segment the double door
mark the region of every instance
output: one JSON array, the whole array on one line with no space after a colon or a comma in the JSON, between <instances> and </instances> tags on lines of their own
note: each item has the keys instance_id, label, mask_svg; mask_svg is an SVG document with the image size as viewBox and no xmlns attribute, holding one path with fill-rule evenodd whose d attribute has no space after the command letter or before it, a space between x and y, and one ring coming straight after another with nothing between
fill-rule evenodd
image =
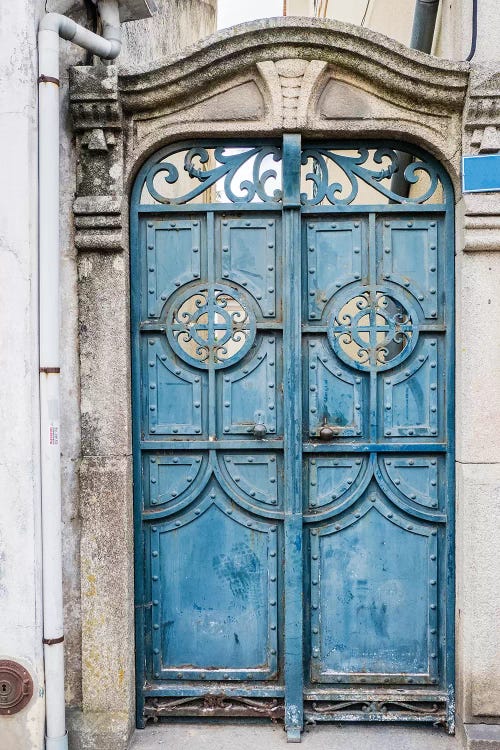
<instances>
[{"instance_id":1,"label":"double door","mask_svg":"<svg viewBox=\"0 0 500 750\"><path fill-rule=\"evenodd\" d=\"M132 263L137 629L138 721L175 716L261 716L284 720L289 740L298 742L305 718L314 721L397 720L452 722L453 571L452 540L453 480L451 457L452 402L452 229L447 178L429 158L413 154L426 181L419 193L395 197L390 181L399 152L370 144L301 147L299 136L285 136L282 145L174 145L153 157L139 176L132 208Z\"/></svg>"}]
</instances>

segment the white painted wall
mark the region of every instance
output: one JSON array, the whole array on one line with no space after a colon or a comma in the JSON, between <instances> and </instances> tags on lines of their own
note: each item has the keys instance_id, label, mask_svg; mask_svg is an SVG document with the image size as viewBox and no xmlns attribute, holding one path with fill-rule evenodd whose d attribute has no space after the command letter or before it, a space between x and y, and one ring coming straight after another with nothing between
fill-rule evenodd
<instances>
[{"instance_id":1,"label":"white painted wall","mask_svg":"<svg viewBox=\"0 0 500 750\"><path fill-rule=\"evenodd\" d=\"M415 0L324 0L320 7L320 16L340 21L361 25L400 41L404 44L409 44L415 4ZM441 0L437 21L435 43L433 54L455 60L464 60L469 53L471 44L472 12L472 0ZM478 0L478 42L475 62L500 60L500 17L498 0ZM314 0L287 0L287 15L314 16ZM397 14L393 11L397 4Z\"/></svg>"},{"instance_id":2,"label":"white painted wall","mask_svg":"<svg viewBox=\"0 0 500 750\"><path fill-rule=\"evenodd\" d=\"M0 152L1 167L0 190L0 428L1 441L0 455L0 656L22 662L32 675L36 684L36 694L30 705L20 714L0 720L0 747L4 750L29 750L42 747L43 731L43 685L41 613L39 482L38 445L38 369L36 339L37 321L36 309L37 218L36 76L35 32L43 1L19 0L0 4Z\"/></svg>"},{"instance_id":3,"label":"white painted wall","mask_svg":"<svg viewBox=\"0 0 500 750\"><path fill-rule=\"evenodd\" d=\"M245 22L258 19L283 15L283 0L253 0L250 2L235 2L235 0L218 0L217 7L217 28L220 29Z\"/></svg>"}]
</instances>

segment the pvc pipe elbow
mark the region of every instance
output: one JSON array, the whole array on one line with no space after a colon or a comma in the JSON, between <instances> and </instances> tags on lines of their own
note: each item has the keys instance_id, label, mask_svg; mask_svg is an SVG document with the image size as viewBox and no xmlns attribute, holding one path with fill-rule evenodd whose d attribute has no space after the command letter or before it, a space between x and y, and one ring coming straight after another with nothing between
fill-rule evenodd
<instances>
[{"instance_id":1,"label":"pvc pipe elbow","mask_svg":"<svg viewBox=\"0 0 500 750\"><path fill-rule=\"evenodd\" d=\"M39 31L49 31L57 34L70 42L75 36L77 29L77 24L71 19L59 13L52 12L44 15L40 22Z\"/></svg>"},{"instance_id":2,"label":"pvc pipe elbow","mask_svg":"<svg viewBox=\"0 0 500 750\"><path fill-rule=\"evenodd\" d=\"M110 42L110 49L108 54L101 56L105 59L115 59L119 54L122 46L120 20L118 0L98 0L97 5L103 28L103 38Z\"/></svg>"},{"instance_id":3,"label":"pvc pipe elbow","mask_svg":"<svg viewBox=\"0 0 500 750\"><path fill-rule=\"evenodd\" d=\"M39 28L40 32L48 31L66 40L71 41L80 46L107 60L115 59L120 53L122 44L118 2L114 0L98 0L98 10L103 24L103 34L100 36L81 26L71 19L61 14L55 13L47 13L41 20Z\"/></svg>"},{"instance_id":4,"label":"pvc pipe elbow","mask_svg":"<svg viewBox=\"0 0 500 750\"><path fill-rule=\"evenodd\" d=\"M106 55L101 56L104 59L111 60L115 59L119 56L121 49L122 44L121 41L112 40L110 43L111 47L110 48L110 52Z\"/></svg>"}]
</instances>

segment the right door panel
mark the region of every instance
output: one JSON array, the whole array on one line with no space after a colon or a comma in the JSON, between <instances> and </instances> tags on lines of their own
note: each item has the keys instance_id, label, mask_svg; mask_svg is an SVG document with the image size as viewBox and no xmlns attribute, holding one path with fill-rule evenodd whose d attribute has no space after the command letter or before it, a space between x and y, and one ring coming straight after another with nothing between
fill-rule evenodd
<instances>
[{"instance_id":1,"label":"right door panel","mask_svg":"<svg viewBox=\"0 0 500 750\"><path fill-rule=\"evenodd\" d=\"M383 215L372 212L342 216L320 212L304 216L303 243L304 304L303 309L304 454L306 551L306 695L330 703L315 703L315 712L336 710L335 697L346 699L346 685L373 686L383 701L383 689L416 689L412 700L418 700L419 690L445 685L446 613L446 522L447 488L446 460L447 418L445 397L447 376L446 307L442 216L434 213L414 215L391 214L387 205Z\"/></svg>"}]
</instances>

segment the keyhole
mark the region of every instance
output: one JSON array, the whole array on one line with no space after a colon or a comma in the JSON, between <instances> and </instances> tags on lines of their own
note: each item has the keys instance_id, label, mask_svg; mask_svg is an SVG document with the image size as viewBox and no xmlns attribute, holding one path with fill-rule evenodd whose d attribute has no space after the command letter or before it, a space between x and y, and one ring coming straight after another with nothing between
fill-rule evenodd
<instances>
[{"instance_id":1,"label":"keyhole","mask_svg":"<svg viewBox=\"0 0 500 750\"><path fill-rule=\"evenodd\" d=\"M7 703L12 692L13 687L11 683L7 681L2 681L0 684L0 702Z\"/></svg>"}]
</instances>

